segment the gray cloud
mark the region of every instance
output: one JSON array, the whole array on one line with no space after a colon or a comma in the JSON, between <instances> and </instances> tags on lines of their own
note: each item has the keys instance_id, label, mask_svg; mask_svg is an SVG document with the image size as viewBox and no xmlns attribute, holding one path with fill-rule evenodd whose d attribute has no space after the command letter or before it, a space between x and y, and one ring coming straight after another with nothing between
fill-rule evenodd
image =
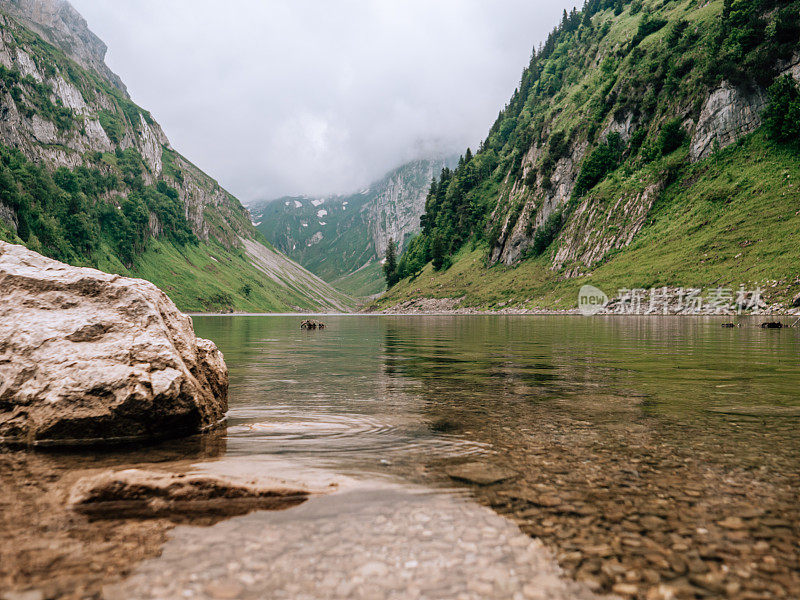
<instances>
[{"instance_id":1,"label":"gray cloud","mask_svg":"<svg viewBox=\"0 0 800 600\"><path fill-rule=\"evenodd\" d=\"M532 50L558 21L564 8L571 9L575 0L255 0L71 0L93 29L109 46L108 64L124 79L134 100L153 113L177 149L244 201L295 193L319 194L354 190L404 161L433 152L455 153L478 144L517 84Z\"/></svg>"}]
</instances>

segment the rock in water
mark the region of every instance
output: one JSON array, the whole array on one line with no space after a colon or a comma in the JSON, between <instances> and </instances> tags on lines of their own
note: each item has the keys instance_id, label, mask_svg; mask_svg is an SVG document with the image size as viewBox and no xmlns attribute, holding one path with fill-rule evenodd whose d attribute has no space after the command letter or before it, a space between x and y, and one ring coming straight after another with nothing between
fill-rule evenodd
<instances>
[{"instance_id":1,"label":"rock in water","mask_svg":"<svg viewBox=\"0 0 800 600\"><path fill-rule=\"evenodd\" d=\"M445 471L449 476L454 479L480 485L489 485L513 478L516 474L514 471L489 464L476 462L471 462L450 467Z\"/></svg>"},{"instance_id":2,"label":"rock in water","mask_svg":"<svg viewBox=\"0 0 800 600\"><path fill-rule=\"evenodd\" d=\"M0 242L0 441L30 445L60 445L102 443L177 436L206 429L221 421L227 409L228 374L222 355L212 342L195 337L191 319L181 313L163 292L147 281L108 274L93 269L73 267L42 256L23 247Z\"/></svg>"},{"instance_id":3,"label":"rock in water","mask_svg":"<svg viewBox=\"0 0 800 600\"><path fill-rule=\"evenodd\" d=\"M288 508L304 502L310 494L311 490L277 480L268 483L253 481L237 481L214 475L192 474L177 474L135 469L129 469L116 472L108 471L82 479L73 487L68 503L73 510L98 518L137 517L141 518L166 517L178 520L201 517L212 518L246 514L252 510L265 509L276 510Z\"/></svg>"}]
</instances>

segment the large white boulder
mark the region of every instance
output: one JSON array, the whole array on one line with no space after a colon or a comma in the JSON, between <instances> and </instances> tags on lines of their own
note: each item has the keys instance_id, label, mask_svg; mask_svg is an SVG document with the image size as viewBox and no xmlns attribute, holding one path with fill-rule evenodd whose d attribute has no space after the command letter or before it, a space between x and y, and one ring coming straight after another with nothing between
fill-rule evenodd
<instances>
[{"instance_id":1,"label":"large white boulder","mask_svg":"<svg viewBox=\"0 0 800 600\"><path fill-rule=\"evenodd\" d=\"M227 407L228 373L221 354L212 342L195 337L191 319L180 312L163 292L147 281L66 265L19 246L0 241L0 441L29 445L105 443L183 435L207 429L223 420Z\"/></svg>"}]
</instances>

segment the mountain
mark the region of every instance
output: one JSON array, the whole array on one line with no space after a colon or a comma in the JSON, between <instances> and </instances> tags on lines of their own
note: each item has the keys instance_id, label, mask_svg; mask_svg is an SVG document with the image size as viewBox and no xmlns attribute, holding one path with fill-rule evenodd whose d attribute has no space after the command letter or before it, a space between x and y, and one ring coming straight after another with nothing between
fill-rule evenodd
<instances>
[{"instance_id":1,"label":"mountain","mask_svg":"<svg viewBox=\"0 0 800 600\"><path fill-rule=\"evenodd\" d=\"M404 279L376 304L379 309L422 298L447 299L448 306L539 308L575 308L579 287L591 283L614 296L618 290L666 286L708 288L762 287L773 306L786 308L800 288L796 271L800 231L800 2L777 0L588 0L582 10L565 11L561 22L534 54L508 104L504 107L474 157L469 149L455 169L445 171L428 192L421 235L414 239L399 261L398 275Z\"/></svg>"},{"instance_id":2,"label":"mountain","mask_svg":"<svg viewBox=\"0 0 800 600\"><path fill-rule=\"evenodd\" d=\"M382 291L385 287L381 264L390 238L402 249L419 229L419 217L423 213L426 194L433 178L439 175L443 168L456 165L453 157L412 161L392 171L365 189L352 194L322 197L286 197L252 204L250 208L258 230L277 248L325 280L356 296L368 296Z\"/></svg>"},{"instance_id":3,"label":"mountain","mask_svg":"<svg viewBox=\"0 0 800 600\"><path fill-rule=\"evenodd\" d=\"M132 102L121 80L104 63L106 48L66 0L0 0L0 237L65 262L148 279L166 291L182 310L225 311L345 310L352 305L350 299L275 250L252 226L249 214L231 194L175 150L152 115Z\"/></svg>"}]
</instances>

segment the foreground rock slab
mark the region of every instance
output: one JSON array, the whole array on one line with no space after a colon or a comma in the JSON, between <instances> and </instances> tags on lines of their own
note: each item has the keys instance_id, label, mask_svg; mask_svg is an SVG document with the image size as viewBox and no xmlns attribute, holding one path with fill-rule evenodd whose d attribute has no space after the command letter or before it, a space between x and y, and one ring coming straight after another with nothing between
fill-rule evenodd
<instances>
[{"instance_id":1,"label":"foreground rock slab","mask_svg":"<svg viewBox=\"0 0 800 600\"><path fill-rule=\"evenodd\" d=\"M253 510L272 510L288 508L304 502L312 492L308 489L277 480L269 482L259 481L239 481L214 475L173 473L136 469L128 469L121 471L107 471L78 481L72 490L68 504L72 510L97 518L147 518L164 517L180 521L195 521L199 516L213 519L246 514Z\"/></svg>"},{"instance_id":2,"label":"foreground rock slab","mask_svg":"<svg viewBox=\"0 0 800 600\"><path fill-rule=\"evenodd\" d=\"M180 312L166 295L150 282L71 266L46 258L21 246L0 242L0 442L34 445L54 445L103 443L176 436L208 429L220 421L227 410L228 373L221 354L212 342L195 337L191 319Z\"/></svg>"}]
</instances>

